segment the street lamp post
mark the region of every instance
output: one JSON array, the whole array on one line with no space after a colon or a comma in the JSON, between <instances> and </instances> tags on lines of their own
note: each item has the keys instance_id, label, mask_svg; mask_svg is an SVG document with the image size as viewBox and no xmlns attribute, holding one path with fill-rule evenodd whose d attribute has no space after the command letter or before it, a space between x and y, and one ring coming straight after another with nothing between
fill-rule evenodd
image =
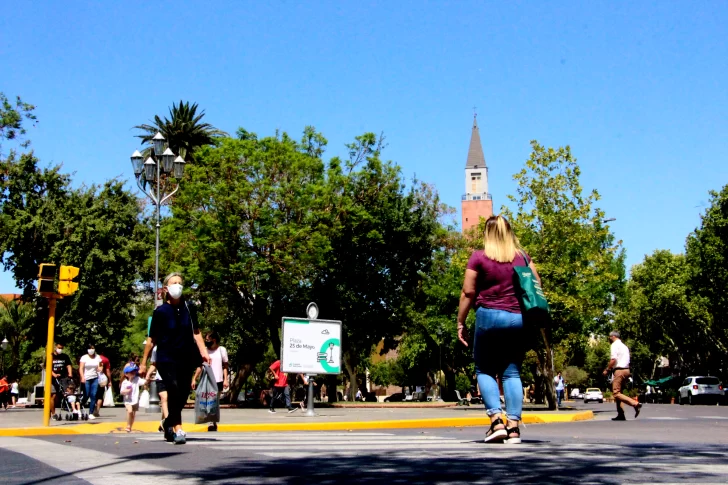
<instances>
[{"instance_id":1,"label":"street lamp post","mask_svg":"<svg viewBox=\"0 0 728 485\"><path fill-rule=\"evenodd\" d=\"M5 352L8 348L9 342L5 337L2 342L1 344L0 342L0 347L2 350L2 374L5 374Z\"/></svg>"},{"instance_id":2,"label":"street lamp post","mask_svg":"<svg viewBox=\"0 0 728 485\"><path fill-rule=\"evenodd\" d=\"M160 213L161 205L171 198L179 189L179 180L183 177L185 161L178 155L175 159L175 155L169 147L165 148L166 140L158 131L152 139L153 147L151 155L144 161L142 154L137 149L130 157L135 177L139 188L152 202L155 206L156 223L155 228L155 264L154 287L154 304L155 308L161 304L161 300L158 300L159 284L160 224L161 217ZM146 411L150 413L160 413L159 398L155 379L150 382L150 404ZM162 180L172 177L178 180L176 187L169 193L162 192ZM165 189L169 188L165 184Z\"/></svg>"}]
</instances>

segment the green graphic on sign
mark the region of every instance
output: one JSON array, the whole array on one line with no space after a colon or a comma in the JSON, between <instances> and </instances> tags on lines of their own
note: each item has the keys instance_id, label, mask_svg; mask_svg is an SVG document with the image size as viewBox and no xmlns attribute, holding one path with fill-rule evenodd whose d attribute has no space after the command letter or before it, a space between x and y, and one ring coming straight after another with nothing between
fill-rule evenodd
<instances>
[{"instance_id":1,"label":"green graphic on sign","mask_svg":"<svg viewBox=\"0 0 728 485\"><path fill-rule=\"evenodd\" d=\"M340 373L340 367L329 365L334 362L333 356L334 354L334 347L340 347L340 343L339 339L333 338L326 341L322 346L320 350L319 356L323 356L325 353L326 358L320 360L320 364L327 372L332 373Z\"/></svg>"}]
</instances>

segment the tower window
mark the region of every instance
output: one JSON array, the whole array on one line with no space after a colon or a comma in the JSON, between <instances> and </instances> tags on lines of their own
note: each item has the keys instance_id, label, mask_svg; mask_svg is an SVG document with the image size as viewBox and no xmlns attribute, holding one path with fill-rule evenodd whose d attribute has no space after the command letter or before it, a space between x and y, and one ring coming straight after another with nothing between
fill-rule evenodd
<instances>
[{"instance_id":1,"label":"tower window","mask_svg":"<svg viewBox=\"0 0 728 485\"><path fill-rule=\"evenodd\" d=\"M471 176L471 193L479 193L480 191L481 179L481 173L472 173Z\"/></svg>"}]
</instances>

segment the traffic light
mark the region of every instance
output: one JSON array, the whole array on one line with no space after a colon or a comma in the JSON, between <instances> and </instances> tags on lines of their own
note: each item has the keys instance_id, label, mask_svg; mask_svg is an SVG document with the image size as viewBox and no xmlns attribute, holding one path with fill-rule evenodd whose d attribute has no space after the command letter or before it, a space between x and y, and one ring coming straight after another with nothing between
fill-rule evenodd
<instances>
[{"instance_id":1,"label":"traffic light","mask_svg":"<svg viewBox=\"0 0 728 485\"><path fill-rule=\"evenodd\" d=\"M78 282L76 280L79 274L79 268L71 266L66 266L62 265L60 269L58 290L58 294L66 296L72 294L78 290Z\"/></svg>"},{"instance_id":2,"label":"traffic light","mask_svg":"<svg viewBox=\"0 0 728 485\"><path fill-rule=\"evenodd\" d=\"M40 265L38 285L38 293L55 293L55 286L56 266L57 265L53 264L44 263Z\"/></svg>"}]
</instances>

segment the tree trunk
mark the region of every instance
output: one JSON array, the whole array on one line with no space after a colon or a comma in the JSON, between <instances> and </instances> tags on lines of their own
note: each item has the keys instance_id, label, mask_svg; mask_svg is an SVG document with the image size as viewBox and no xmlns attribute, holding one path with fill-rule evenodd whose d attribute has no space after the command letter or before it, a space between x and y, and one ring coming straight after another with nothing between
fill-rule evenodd
<instances>
[{"instance_id":1,"label":"tree trunk","mask_svg":"<svg viewBox=\"0 0 728 485\"><path fill-rule=\"evenodd\" d=\"M236 404L240 392L245 382L252 371L252 364L241 364L239 367L234 380L230 384L230 392L228 397L229 401L228 402L232 404Z\"/></svg>"},{"instance_id":2,"label":"tree trunk","mask_svg":"<svg viewBox=\"0 0 728 485\"><path fill-rule=\"evenodd\" d=\"M338 375L328 375L325 377L326 387L327 401L330 403L334 403L338 401L337 387Z\"/></svg>"},{"instance_id":3,"label":"tree trunk","mask_svg":"<svg viewBox=\"0 0 728 485\"><path fill-rule=\"evenodd\" d=\"M354 401L357 393L358 387L356 371L356 366L352 363L352 359L349 352L344 352L344 359L343 359L347 374L349 378L349 388L350 386L348 401Z\"/></svg>"},{"instance_id":4,"label":"tree trunk","mask_svg":"<svg viewBox=\"0 0 728 485\"><path fill-rule=\"evenodd\" d=\"M549 410L557 410L557 402L554 383L553 352L550 344L550 340L547 329L541 328L541 334L543 341L542 358L539 359L539 364L541 367L541 372L544 379L545 391L545 395Z\"/></svg>"}]
</instances>

